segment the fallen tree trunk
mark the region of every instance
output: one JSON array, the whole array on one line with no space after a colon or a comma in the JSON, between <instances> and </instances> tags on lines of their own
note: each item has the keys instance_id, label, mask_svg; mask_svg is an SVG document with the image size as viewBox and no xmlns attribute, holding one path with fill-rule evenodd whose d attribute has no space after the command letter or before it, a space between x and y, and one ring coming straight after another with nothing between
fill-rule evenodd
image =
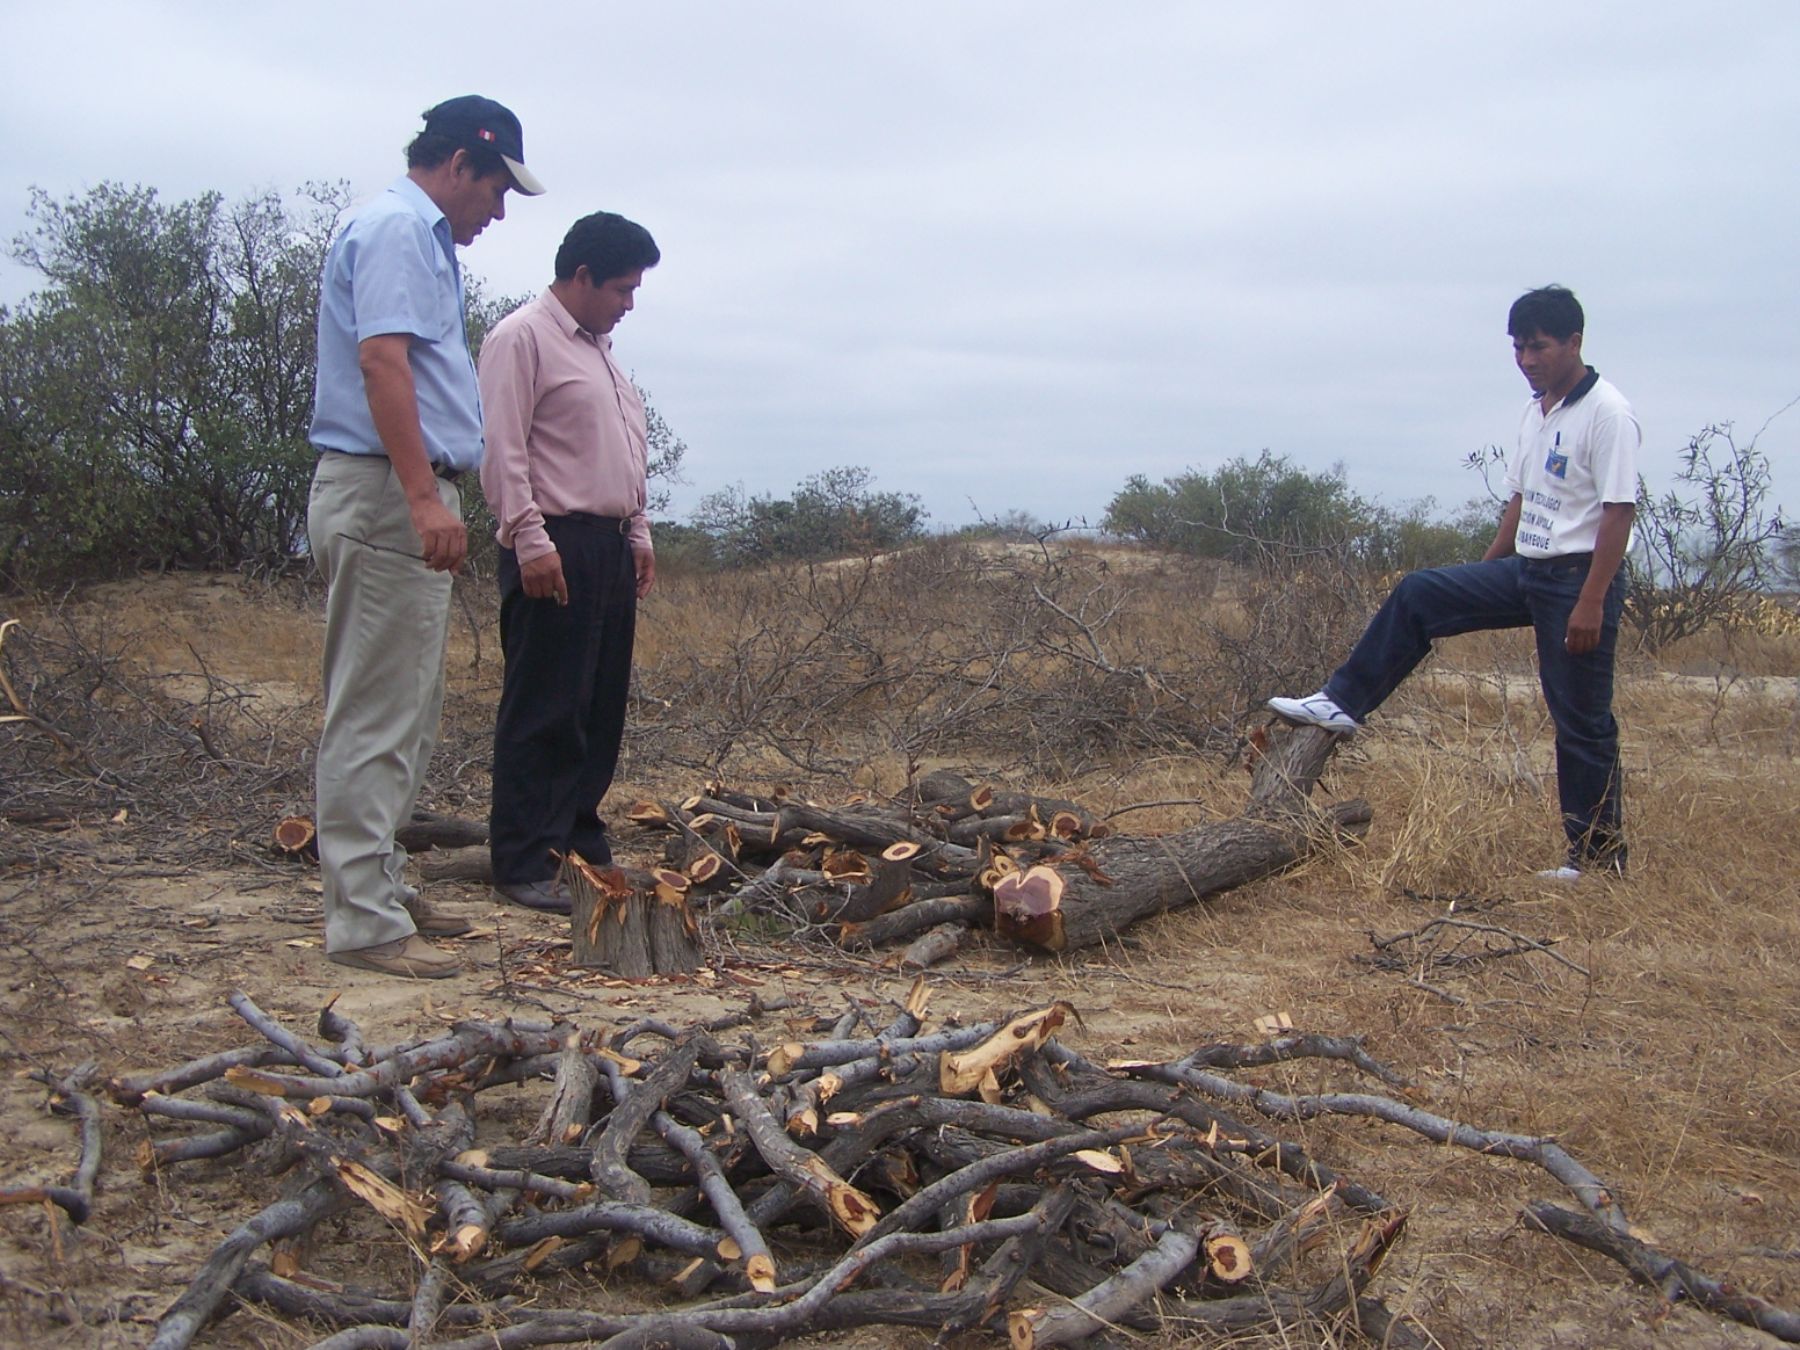
<instances>
[{"instance_id":1,"label":"fallen tree trunk","mask_svg":"<svg viewBox=\"0 0 1800 1350\"><path fill-rule=\"evenodd\" d=\"M1092 841L1078 851L1046 859L1001 879L994 888L996 932L1043 950L1058 952L1106 942L1142 918L1263 878L1292 865L1323 840L1365 828L1372 814L1365 802L1350 801L1320 812L1307 798L1339 738L1317 728L1304 727L1275 738L1256 766L1249 805L1240 817L1157 838L1111 837Z\"/></svg>"},{"instance_id":2,"label":"fallen tree trunk","mask_svg":"<svg viewBox=\"0 0 1800 1350\"><path fill-rule=\"evenodd\" d=\"M1109 941L1140 919L1261 879L1294 864L1310 850L1305 831L1247 816L1160 838L1117 838L1095 842L1077 861L1048 860L1003 880L995 889L995 929L1001 935L1056 953ZM1368 823L1370 813L1365 803L1351 802L1325 814L1326 821L1348 832Z\"/></svg>"}]
</instances>

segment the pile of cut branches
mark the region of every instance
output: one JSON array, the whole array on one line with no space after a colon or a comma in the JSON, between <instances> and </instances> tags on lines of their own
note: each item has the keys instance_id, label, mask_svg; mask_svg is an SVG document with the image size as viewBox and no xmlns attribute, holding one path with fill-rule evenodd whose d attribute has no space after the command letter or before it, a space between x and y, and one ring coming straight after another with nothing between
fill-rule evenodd
<instances>
[{"instance_id":1,"label":"pile of cut branches","mask_svg":"<svg viewBox=\"0 0 1800 1350\"><path fill-rule=\"evenodd\" d=\"M1075 802L973 784L949 770L924 774L898 802L858 800L827 806L779 794L764 798L712 784L680 803L645 801L629 811L635 825L668 834L661 868L653 874L590 867L572 858L564 874L574 895L576 963L606 965L630 977L691 969L691 957L666 966L652 959L642 943L609 940L602 913L650 929L650 916L703 899L711 918L763 915L791 934L817 934L853 949L912 942L901 962L924 967L954 952L964 933L978 927L1042 951L1061 952L1109 942L1137 921L1280 872L1328 841L1359 835L1371 818L1360 799L1315 807L1308 796L1340 739L1318 728L1299 726L1260 740L1243 814L1156 838L1117 835L1096 815ZM476 845L418 859L425 880L487 879L488 850Z\"/></svg>"},{"instance_id":2,"label":"pile of cut branches","mask_svg":"<svg viewBox=\"0 0 1800 1350\"><path fill-rule=\"evenodd\" d=\"M763 1007L680 1028L651 1018L604 1030L518 1021L465 1023L427 1039L376 1047L329 1004L320 1015L318 1043L298 1035L236 992L230 1004L262 1040L172 1068L109 1079L107 1092L153 1125L138 1164L171 1186L177 1166L225 1158L239 1174L282 1176L281 1195L228 1234L159 1322L152 1350L179 1350L237 1298L337 1330L318 1345L334 1350L429 1343L458 1350L593 1341L608 1347L772 1346L803 1333L881 1325L1004 1330L1018 1348L1070 1344L1107 1328L1219 1331L1298 1326L1405 1347L1428 1342L1369 1290L1408 1216L1237 1112L1285 1123L1332 1116L1372 1120L1489 1158L1533 1164L1564 1187L1577 1207L1531 1200L1520 1225L1601 1252L1657 1292L1800 1343L1800 1317L1652 1247L1610 1187L1553 1139L1488 1129L1425 1110L1403 1078L1368 1055L1359 1039L1288 1030L1258 1044L1207 1044L1174 1061L1092 1063L1055 1038L1072 1009L1061 1002L1002 1021L926 1028L923 983L881 1025L860 1005L839 1018L784 1025L796 1039L723 1038L771 1011ZM56 1107L80 1122L81 1158L74 1184L0 1189L0 1204L41 1204L81 1224L94 1214L102 1130L91 1065L61 1077L44 1074ZM1239 1073L1299 1059L1331 1060L1401 1091L1289 1094ZM535 1125L522 1131L514 1097L491 1089L548 1079ZM385 1271L373 1257L397 1235L407 1255L404 1271Z\"/></svg>"},{"instance_id":3,"label":"pile of cut branches","mask_svg":"<svg viewBox=\"0 0 1800 1350\"><path fill-rule=\"evenodd\" d=\"M1423 1343L1366 1291L1406 1220L1371 1190L1335 1176L1300 1150L1207 1105L1175 1082L1095 1066L1053 1039L1071 1009L1061 1003L1002 1021L925 1030L922 985L879 1027L860 1010L767 1049L722 1038L748 1014L680 1028L648 1019L603 1032L521 1022L464 1024L433 1040L373 1047L331 1006L320 1015L320 1044L297 1035L236 993L230 1002L263 1042L159 1072L112 1079L110 1095L167 1128L139 1158L146 1170L215 1157L286 1176L281 1197L232 1231L161 1320L152 1347L182 1347L235 1297L339 1329L327 1345L489 1347L594 1340L610 1345L770 1346L807 1332L877 1324L1005 1329L1018 1347L1070 1344L1106 1326L1227 1328L1331 1321L1398 1344ZM306 1236L329 1214L352 1239L315 1247L362 1254L383 1229L403 1233L417 1261L396 1288L370 1289L302 1268ZM541 1116L525 1138L498 1140L480 1108L493 1086L551 1078ZM1291 1038L1286 1054L1322 1053L1376 1066L1349 1043ZM1268 1062L1268 1048L1213 1049L1207 1062ZM619 1274L632 1273L639 1311L620 1311ZM603 1298L591 1283L545 1281L560 1272L614 1281ZM274 1242L268 1263L249 1259Z\"/></svg>"}]
</instances>

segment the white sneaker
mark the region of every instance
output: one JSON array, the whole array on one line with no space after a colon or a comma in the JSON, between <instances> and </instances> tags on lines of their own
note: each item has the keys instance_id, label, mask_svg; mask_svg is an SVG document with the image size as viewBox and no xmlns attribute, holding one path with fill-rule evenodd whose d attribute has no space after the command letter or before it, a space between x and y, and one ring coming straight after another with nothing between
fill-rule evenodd
<instances>
[{"instance_id":1,"label":"white sneaker","mask_svg":"<svg viewBox=\"0 0 1800 1350\"><path fill-rule=\"evenodd\" d=\"M1538 880L1566 883L1578 881L1587 876L1592 875L1617 880L1625 875L1624 869L1618 858L1590 860L1590 866L1582 867L1570 861L1556 868L1538 871L1535 875Z\"/></svg>"},{"instance_id":2,"label":"white sneaker","mask_svg":"<svg viewBox=\"0 0 1800 1350\"><path fill-rule=\"evenodd\" d=\"M1267 700L1267 706L1278 715L1291 722L1316 726L1335 732L1350 734L1360 729L1360 724L1322 691L1299 699L1276 697Z\"/></svg>"}]
</instances>

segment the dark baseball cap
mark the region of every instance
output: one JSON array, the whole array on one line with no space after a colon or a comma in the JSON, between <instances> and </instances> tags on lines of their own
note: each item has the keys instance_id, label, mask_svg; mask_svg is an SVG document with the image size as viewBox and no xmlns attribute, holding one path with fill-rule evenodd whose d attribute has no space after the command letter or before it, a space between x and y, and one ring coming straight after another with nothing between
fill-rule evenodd
<instances>
[{"instance_id":1,"label":"dark baseball cap","mask_svg":"<svg viewBox=\"0 0 1800 1350\"><path fill-rule=\"evenodd\" d=\"M521 123L511 111L495 100L469 94L442 102L425 112L425 132L447 137L467 149L485 147L501 155L517 190L524 195L540 195L546 189L524 165Z\"/></svg>"}]
</instances>

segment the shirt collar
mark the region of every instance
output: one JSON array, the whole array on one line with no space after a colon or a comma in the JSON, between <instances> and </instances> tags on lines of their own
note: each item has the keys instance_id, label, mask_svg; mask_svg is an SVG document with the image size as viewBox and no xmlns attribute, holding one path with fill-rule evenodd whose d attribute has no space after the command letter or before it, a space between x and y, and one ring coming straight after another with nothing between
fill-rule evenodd
<instances>
[{"instance_id":1,"label":"shirt collar","mask_svg":"<svg viewBox=\"0 0 1800 1350\"><path fill-rule=\"evenodd\" d=\"M1560 408L1572 407L1594 388L1600 377L1595 367L1587 366L1585 375L1578 383L1556 406Z\"/></svg>"},{"instance_id":2,"label":"shirt collar","mask_svg":"<svg viewBox=\"0 0 1800 1350\"><path fill-rule=\"evenodd\" d=\"M389 189L401 197L424 220L434 228L441 223L447 225L447 218L441 209L422 188L407 175L401 175Z\"/></svg>"},{"instance_id":3,"label":"shirt collar","mask_svg":"<svg viewBox=\"0 0 1800 1350\"><path fill-rule=\"evenodd\" d=\"M423 189L408 175L402 175L389 189L402 199L431 229L460 281L460 270L456 254L455 244L447 217L441 209Z\"/></svg>"},{"instance_id":4,"label":"shirt collar","mask_svg":"<svg viewBox=\"0 0 1800 1350\"><path fill-rule=\"evenodd\" d=\"M586 341L605 350L610 348L610 336L593 334L582 328L551 289L545 288L540 297L540 302L559 328L569 337Z\"/></svg>"}]
</instances>

